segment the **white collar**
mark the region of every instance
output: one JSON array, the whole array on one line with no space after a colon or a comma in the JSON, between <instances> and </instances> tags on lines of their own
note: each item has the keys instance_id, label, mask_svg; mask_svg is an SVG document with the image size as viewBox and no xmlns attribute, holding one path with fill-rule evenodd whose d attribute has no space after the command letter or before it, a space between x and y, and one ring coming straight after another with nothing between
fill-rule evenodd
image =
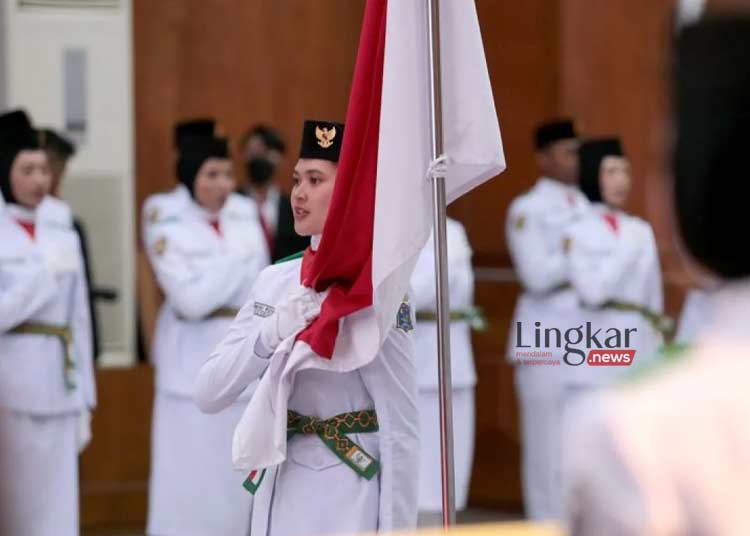
<instances>
[{"instance_id":1,"label":"white collar","mask_svg":"<svg viewBox=\"0 0 750 536\"><path fill-rule=\"evenodd\" d=\"M200 218L206 221L215 221L220 218L221 210L217 213L213 213L207 210L197 203L184 184L179 184L176 190L178 198L186 204L187 208Z\"/></svg>"},{"instance_id":2,"label":"white collar","mask_svg":"<svg viewBox=\"0 0 750 536\"><path fill-rule=\"evenodd\" d=\"M311 245L310 243L311 249L316 252L318 248L321 240L322 239L322 235L312 235L311 240Z\"/></svg>"},{"instance_id":3,"label":"white collar","mask_svg":"<svg viewBox=\"0 0 750 536\"><path fill-rule=\"evenodd\" d=\"M36 210L32 209L13 203L6 203L6 209L9 215L14 219L30 223L34 222L36 218Z\"/></svg>"}]
</instances>

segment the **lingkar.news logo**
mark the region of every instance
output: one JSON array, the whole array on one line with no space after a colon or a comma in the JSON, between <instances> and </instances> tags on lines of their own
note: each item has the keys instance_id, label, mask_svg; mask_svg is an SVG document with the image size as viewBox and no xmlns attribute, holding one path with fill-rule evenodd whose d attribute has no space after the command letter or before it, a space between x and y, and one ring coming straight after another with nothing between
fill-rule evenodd
<instances>
[{"instance_id":1,"label":"lingkar.news logo","mask_svg":"<svg viewBox=\"0 0 750 536\"><path fill-rule=\"evenodd\" d=\"M552 356L552 352L539 351L538 349L565 349L563 359L566 364L572 366L581 366L584 362L591 366L629 366L634 361L636 350L629 348L632 335L637 332L637 328L599 328L594 331L590 322L563 330L553 327L542 328L541 322L534 322L534 333L526 335L534 340L525 340L523 336L523 327L522 322L516 322L516 358L543 358ZM529 351L521 350L528 347Z\"/></svg>"}]
</instances>

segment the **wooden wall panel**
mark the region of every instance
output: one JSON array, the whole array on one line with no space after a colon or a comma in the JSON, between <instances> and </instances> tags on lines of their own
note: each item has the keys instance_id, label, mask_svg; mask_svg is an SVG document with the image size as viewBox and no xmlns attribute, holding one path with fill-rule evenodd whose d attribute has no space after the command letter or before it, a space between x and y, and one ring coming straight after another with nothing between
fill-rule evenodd
<instances>
[{"instance_id":1,"label":"wooden wall panel","mask_svg":"<svg viewBox=\"0 0 750 536\"><path fill-rule=\"evenodd\" d=\"M199 116L215 116L226 134L234 140L249 126L257 122L267 122L279 128L290 146L290 155L279 173L288 187L303 118L344 119L364 5L364 0L327 0L324 9L320 3L301 0L211 0L163 0L158 2L133 0L135 62L137 207L150 193L170 188L175 183L172 144L172 127L177 120Z\"/></svg>"}]
</instances>

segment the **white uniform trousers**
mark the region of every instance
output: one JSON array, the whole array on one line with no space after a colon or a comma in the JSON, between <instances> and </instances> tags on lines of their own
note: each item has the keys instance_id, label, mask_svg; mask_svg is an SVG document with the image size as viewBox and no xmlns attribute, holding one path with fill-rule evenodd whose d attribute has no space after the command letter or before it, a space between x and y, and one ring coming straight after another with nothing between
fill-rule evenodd
<instances>
[{"instance_id":1,"label":"white uniform trousers","mask_svg":"<svg viewBox=\"0 0 750 536\"><path fill-rule=\"evenodd\" d=\"M524 502L527 518L534 521L559 520L562 513L561 494L561 459L562 429L561 424L565 403L565 392L560 367L536 366L517 366L515 370L515 381L519 405L521 441L521 467Z\"/></svg>"},{"instance_id":2,"label":"white uniform trousers","mask_svg":"<svg viewBox=\"0 0 750 536\"><path fill-rule=\"evenodd\" d=\"M214 415L202 414L191 399L157 392L154 407L152 431L152 449L148 525L147 533L152 536L246 536L250 522L252 495L242 487L244 476L232 467L231 444L233 431L246 405L245 400L234 404L221 413Z\"/></svg>"},{"instance_id":3,"label":"white uniform trousers","mask_svg":"<svg viewBox=\"0 0 750 536\"><path fill-rule=\"evenodd\" d=\"M427 389L422 388L419 392L420 426L420 466L419 511L424 512L439 512L442 508L441 454L440 441L439 394L438 389ZM452 394L453 405L455 497L456 510L464 510L467 506L473 460L475 435L475 390L473 386L454 389Z\"/></svg>"},{"instance_id":4,"label":"white uniform trousers","mask_svg":"<svg viewBox=\"0 0 750 536\"><path fill-rule=\"evenodd\" d=\"M0 407L0 535L5 536L78 536L79 517L78 482L77 418L75 413L50 416L37 416Z\"/></svg>"}]
</instances>

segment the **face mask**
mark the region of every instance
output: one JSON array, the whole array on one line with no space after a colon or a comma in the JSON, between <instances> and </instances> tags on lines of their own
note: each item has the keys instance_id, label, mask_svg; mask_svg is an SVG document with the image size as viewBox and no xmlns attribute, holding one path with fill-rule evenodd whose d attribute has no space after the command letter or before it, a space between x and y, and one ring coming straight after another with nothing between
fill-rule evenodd
<instances>
[{"instance_id":1,"label":"face mask","mask_svg":"<svg viewBox=\"0 0 750 536\"><path fill-rule=\"evenodd\" d=\"M263 185L269 182L275 170L275 165L268 159L261 157L254 157L248 161L247 166L248 175L252 183L258 185Z\"/></svg>"}]
</instances>

